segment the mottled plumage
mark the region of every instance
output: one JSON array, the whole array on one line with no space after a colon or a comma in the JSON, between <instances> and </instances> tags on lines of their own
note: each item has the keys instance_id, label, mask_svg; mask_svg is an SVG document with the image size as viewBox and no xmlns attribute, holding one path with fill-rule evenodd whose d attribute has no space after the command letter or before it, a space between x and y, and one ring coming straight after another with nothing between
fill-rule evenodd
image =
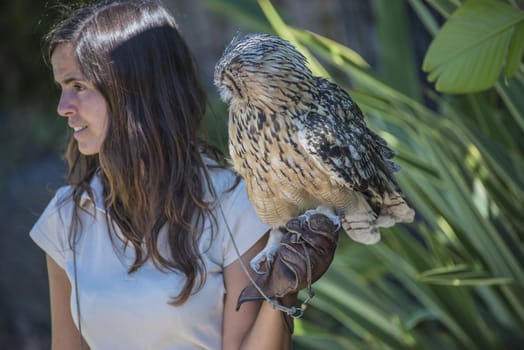
<instances>
[{"instance_id":1,"label":"mottled plumage","mask_svg":"<svg viewBox=\"0 0 524 350\"><path fill-rule=\"evenodd\" d=\"M215 82L221 97L229 106L229 148L235 170L244 178L249 197L262 221L273 227L268 247L252 261L255 268L266 258L270 259L281 236L278 229L302 210L317 207L337 221L339 217L348 235L356 241L368 244L376 243L381 237L377 227L387 227L399 222L412 222L414 213L403 198L394 177L399 167L390 160L395 154L382 138L367 128L362 112L345 91L325 79L313 76L305 64L307 60L289 42L267 34L251 34L232 41L217 64L215 70Z\"/></svg>"}]
</instances>

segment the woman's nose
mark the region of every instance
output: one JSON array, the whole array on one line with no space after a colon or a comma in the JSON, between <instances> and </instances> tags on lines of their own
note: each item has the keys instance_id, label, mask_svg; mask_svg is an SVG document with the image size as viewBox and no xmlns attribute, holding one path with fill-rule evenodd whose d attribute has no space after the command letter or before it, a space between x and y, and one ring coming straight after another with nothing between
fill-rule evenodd
<instances>
[{"instance_id":1,"label":"woman's nose","mask_svg":"<svg viewBox=\"0 0 524 350\"><path fill-rule=\"evenodd\" d=\"M65 117L69 117L73 115L76 111L76 106L74 102L74 99L67 92L63 91L61 94L61 96L57 107L57 111L59 115Z\"/></svg>"}]
</instances>

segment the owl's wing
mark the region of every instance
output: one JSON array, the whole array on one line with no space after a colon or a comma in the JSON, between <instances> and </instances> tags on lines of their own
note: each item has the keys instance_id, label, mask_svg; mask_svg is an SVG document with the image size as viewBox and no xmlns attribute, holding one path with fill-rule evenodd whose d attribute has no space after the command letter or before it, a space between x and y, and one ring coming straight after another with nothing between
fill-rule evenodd
<instances>
[{"instance_id":1,"label":"owl's wing","mask_svg":"<svg viewBox=\"0 0 524 350\"><path fill-rule=\"evenodd\" d=\"M318 108L305 116L303 127L299 128L299 139L301 144L320 168L327 172L334 181L359 191L364 191L370 187L380 193L398 188L393 173L399 170L399 166L390 160L396 153L389 147L385 140L367 128L362 112L346 92L336 85L322 78L315 78L318 90L317 103Z\"/></svg>"}]
</instances>

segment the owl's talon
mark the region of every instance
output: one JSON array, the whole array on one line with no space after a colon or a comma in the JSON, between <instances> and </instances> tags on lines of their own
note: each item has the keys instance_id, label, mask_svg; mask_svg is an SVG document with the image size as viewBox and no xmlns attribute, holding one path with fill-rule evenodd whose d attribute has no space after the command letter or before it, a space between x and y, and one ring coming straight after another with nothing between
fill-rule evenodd
<instances>
[{"instance_id":1,"label":"owl's talon","mask_svg":"<svg viewBox=\"0 0 524 350\"><path fill-rule=\"evenodd\" d=\"M251 260L250 265L254 272L260 275L267 273L271 268L271 266L274 260L274 258L276 251L275 249L275 252L264 252L264 250L263 249L256 257Z\"/></svg>"},{"instance_id":2,"label":"owl's talon","mask_svg":"<svg viewBox=\"0 0 524 350\"><path fill-rule=\"evenodd\" d=\"M252 261L251 259L250 265L253 271L257 274L261 275L265 274L268 270L268 266L269 268L267 261L264 265L265 256L262 261L255 261L256 258L255 257ZM264 266L265 266L265 270L261 268Z\"/></svg>"},{"instance_id":3,"label":"owl's talon","mask_svg":"<svg viewBox=\"0 0 524 350\"><path fill-rule=\"evenodd\" d=\"M321 205L315 209L312 209L308 210L298 217L301 221L301 223L307 223L309 227L309 218L314 215L317 214L321 214L325 216L337 227L337 232L341 227L341 220L340 218L331 207L329 207Z\"/></svg>"},{"instance_id":4,"label":"owl's talon","mask_svg":"<svg viewBox=\"0 0 524 350\"><path fill-rule=\"evenodd\" d=\"M274 229L270 231L269 239L267 243L263 250L262 250L251 260L250 264L252 269L258 274L263 274L270 270L275 256L277 251L279 247L282 236L282 232L278 229ZM265 265L265 269L263 268Z\"/></svg>"}]
</instances>

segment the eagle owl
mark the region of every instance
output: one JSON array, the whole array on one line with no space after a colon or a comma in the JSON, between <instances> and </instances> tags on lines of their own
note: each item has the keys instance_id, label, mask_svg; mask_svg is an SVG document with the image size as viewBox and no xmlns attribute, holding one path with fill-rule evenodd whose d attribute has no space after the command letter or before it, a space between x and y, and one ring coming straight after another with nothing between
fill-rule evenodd
<instances>
[{"instance_id":1,"label":"eagle owl","mask_svg":"<svg viewBox=\"0 0 524 350\"><path fill-rule=\"evenodd\" d=\"M306 66L306 58L288 42L268 34L250 34L233 40L228 46L215 67L214 82L223 101L229 105L229 149L235 171L245 180L248 196L261 220L272 227L267 245L251 262L252 268L259 272L262 262L270 263L282 236L279 228L306 209L312 209L328 215L335 223L340 224L353 240L366 244L373 244L380 240L379 227L389 227L398 222L412 222L415 212L406 202L394 177L400 166L391 161L394 152L383 139L367 127L361 110L343 89L323 78L315 77ZM306 219L312 211L308 210L302 217Z\"/></svg>"}]
</instances>

